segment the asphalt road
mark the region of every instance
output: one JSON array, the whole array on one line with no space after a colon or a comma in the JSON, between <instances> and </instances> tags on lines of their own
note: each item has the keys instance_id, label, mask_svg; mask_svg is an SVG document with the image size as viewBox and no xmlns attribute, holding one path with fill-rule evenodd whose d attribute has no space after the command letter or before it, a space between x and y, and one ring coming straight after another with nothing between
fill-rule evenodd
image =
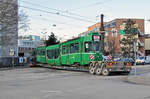
<instances>
[{"instance_id":1,"label":"asphalt road","mask_svg":"<svg viewBox=\"0 0 150 99\"><path fill-rule=\"evenodd\" d=\"M150 86L131 84L133 83L128 83L123 80L125 80L127 76L123 75L121 76L117 75L109 76L101 76L91 75L85 72L77 72L69 71L55 70L44 68L24 68L22 69L2 70L0 70L0 99L150 99Z\"/></svg>"}]
</instances>

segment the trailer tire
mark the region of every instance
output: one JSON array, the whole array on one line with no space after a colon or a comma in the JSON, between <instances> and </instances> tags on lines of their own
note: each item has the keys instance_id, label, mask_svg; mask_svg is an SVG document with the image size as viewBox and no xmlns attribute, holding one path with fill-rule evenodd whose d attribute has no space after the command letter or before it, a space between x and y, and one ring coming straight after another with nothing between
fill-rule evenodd
<instances>
[{"instance_id":1,"label":"trailer tire","mask_svg":"<svg viewBox=\"0 0 150 99\"><path fill-rule=\"evenodd\" d=\"M90 74L95 74L95 69L93 68L92 67L89 71Z\"/></svg>"},{"instance_id":2,"label":"trailer tire","mask_svg":"<svg viewBox=\"0 0 150 99\"><path fill-rule=\"evenodd\" d=\"M102 71L102 69L101 68L97 68L96 70L96 74L99 75L101 75Z\"/></svg>"},{"instance_id":3,"label":"trailer tire","mask_svg":"<svg viewBox=\"0 0 150 99\"><path fill-rule=\"evenodd\" d=\"M95 74L96 70L96 67L94 63L90 63L89 68L89 73L91 74Z\"/></svg>"},{"instance_id":4,"label":"trailer tire","mask_svg":"<svg viewBox=\"0 0 150 99\"><path fill-rule=\"evenodd\" d=\"M110 74L110 73L107 68L104 67L102 70L102 75L107 76Z\"/></svg>"}]
</instances>

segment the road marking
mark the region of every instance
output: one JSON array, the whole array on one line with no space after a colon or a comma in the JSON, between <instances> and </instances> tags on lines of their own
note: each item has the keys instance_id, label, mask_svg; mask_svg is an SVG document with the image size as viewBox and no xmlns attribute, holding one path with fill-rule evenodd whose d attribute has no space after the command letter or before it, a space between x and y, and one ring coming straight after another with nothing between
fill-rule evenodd
<instances>
[{"instance_id":1,"label":"road marking","mask_svg":"<svg viewBox=\"0 0 150 99\"><path fill-rule=\"evenodd\" d=\"M56 90L42 90L41 92L46 94L42 97L46 98L50 97L54 95L59 95L63 93L62 91Z\"/></svg>"},{"instance_id":2,"label":"road marking","mask_svg":"<svg viewBox=\"0 0 150 99\"><path fill-rule=\"evenodd\" d=\"M59 91L55 90L56 91L52 90L43 90L40 92L47 93L62 93L62 91L61 91L57 90Z\"/></svg>"}]
</instances>

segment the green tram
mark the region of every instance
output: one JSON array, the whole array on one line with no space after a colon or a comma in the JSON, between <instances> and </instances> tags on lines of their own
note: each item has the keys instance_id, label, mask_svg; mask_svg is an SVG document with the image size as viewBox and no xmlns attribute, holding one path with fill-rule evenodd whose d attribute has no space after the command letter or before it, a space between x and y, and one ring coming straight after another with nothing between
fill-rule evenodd
<instances>
[{"instance_id":1,"label":"green tram","mask_svg":"<svg viewBox=\"0 0 150 99\"><path fill-rule=\"evenodd\" d=\"M36 48L36 62L39 63L46 63L46 48L47 47L44 46Z\"/></svg>"},{"instance_id":2,"label":"green tram","mask_svg":"<svg viewBox=\"0 0 150 99\"><path fill-rule=\"evenodd\" d=\"M109 65L107 65L108 62L106 63L101 60L103 60L101 48L101 35L97 32L93 33L89 33L88 35L79 37L77 38L71 39L67 41L63 42L59 44L49 46L45 47L40 47L36 49L36 63L41 63L41 64L45 63L51 66L55 66L59 67L64 66L73 66L78 67L76 66L83 67L87 67L89 68L89 72L93 74L95 73L98 74L109 75L110 69L108 69ZM126 68L123 70L129 72L131 68L129 67L128 69Z\"/></svg>"}]
</instances>

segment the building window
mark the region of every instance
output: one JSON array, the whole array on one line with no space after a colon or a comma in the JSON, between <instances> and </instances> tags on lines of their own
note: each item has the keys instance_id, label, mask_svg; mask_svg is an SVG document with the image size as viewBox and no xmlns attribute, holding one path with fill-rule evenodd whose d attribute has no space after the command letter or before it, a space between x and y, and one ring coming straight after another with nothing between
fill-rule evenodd
<instances>
[{"instance_id":1,"label":"building window","mask_svg":"<svg viewBox=\"0 0 150 99\"><path fill-rule=\"evenodd\" d=\"M127 21L123 21L122 24L125 25L126 25Z\"/></svg>"},{"instance_id":2,"label":"building window","mask_svg":"<svg viewBox=\"0 0 150 99\"><path fill-rule=\"evenodd\" d=\"M112 35L113 37L117 37L117 31L114 27L112 30Z\"/></svg>"},{"instance_id":3,"label":"building window","mask_svg":"<svg viewBox=\"0 0 150 99\"><path fill-rule=\"evenodd\" d=\"M105 36L108 36L108 32L105 32Z\"/></svg>"}]
</instances>

